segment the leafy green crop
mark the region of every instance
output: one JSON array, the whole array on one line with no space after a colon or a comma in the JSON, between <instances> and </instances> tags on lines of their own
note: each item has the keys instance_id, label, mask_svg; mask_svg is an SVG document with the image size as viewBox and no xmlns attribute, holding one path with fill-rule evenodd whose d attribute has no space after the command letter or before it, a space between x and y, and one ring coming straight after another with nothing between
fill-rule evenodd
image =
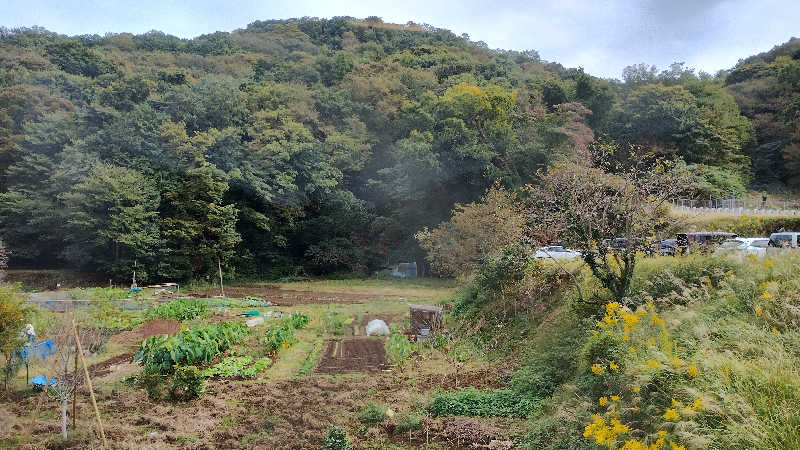
<instances>
[{"instance_id":1,"label":"leafy green crop","mask_svg":"<svg viewBox=\"0 0 800 450\"><path fill-rule=\"evenodd\" d=\"M291 316L290 322L291 326L295 329L301 329L305 328L308 324L310 320L309 316L305 314L300 313L296 313Z\"/></svg>"},{"instance_id":2,"label":"leafy green crop","mask_svg":"<svg viewBox=\"0 0 800 450\"><path fill-rule=\"evenodd\" d=\"M527 417L541 409L541 400L534 396L525 396L513 390L498 389L483 391L472 388L466 388L456 392L436 394L429 409L433 416L449 416L453 415L460 416L483 417Z\"/></svg>"},{"instance_id":3,"label":"leafy green crop","mask_svg":"<svg viewBox=\"0 0 800 450\"><path fill-rule=\"evenodd\" d=\"M259 372L270 365L273 361L269 358L262 358L256 361L252 366L248 367L254 359L249 356L231 357L226 358L221 362L211 367L206 369L201 372L204 377L210 377L215 376L224 377L241 376L245 378L249 378L253 377Z\"/></svg>"},{"instance_id":4,"label":"leafy green crop","mask_svg":"<svg viewBox=\"0 0 800 450\"><path fill-rule=\"evenodd\" d=\"M282 348L287 348L298 341L294 337L294 330L291 323L286 323L278 327L268 329L265 333L265 336L261 342L266 346L267 353L274 355Z\"/></svg>"},{"instance_id":5,"label":"leafy green crop","mask_svg":"<svg viewBox=\"0 0 800 450\"><path fill-rule=\"evenodd\" d=\"M162 318L173 319L182 321L202 316L206 313L207 307L206 303L196 299L183 298L158 305L145 311L144 315L145 319L149 320L157 318Z\"/></svg>"},{"instance_id":6,"label":"leafy green crop","mask_svg":"<svg viewBox=\"0 0 800 450\"><path fill-rule=\"evenodd\" d=\"M242 323L227 322L218 324L212 324L202 328L188 330L170 337L163 335L149 337L143 341L140 349L134 357L134 361L140 361L145 370L162 373L171 373L175 365L209 362L218 354L230 348L237 343L241 342L249 333L248 328Z\"/></svg>"}]
</instances>

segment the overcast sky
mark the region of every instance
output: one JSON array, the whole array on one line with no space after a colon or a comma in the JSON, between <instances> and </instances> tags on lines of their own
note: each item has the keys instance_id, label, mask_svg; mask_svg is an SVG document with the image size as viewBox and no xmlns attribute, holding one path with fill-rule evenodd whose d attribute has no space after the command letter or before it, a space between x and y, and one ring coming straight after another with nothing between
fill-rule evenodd
<instances>
[{"instance_id":1,"label":"overcast sky","mask_svg":"<svg viewBox=\"0 0 800 450\"><path fill-rule=\"evenodd\" d=\"M356 17L379 16L387 22L402 23L412 21L449 29L457 34L468 33L472 40L482 40L492 48L521 50L534 49L546 60L558 62L568 67L583 67L593 75L620 79L623 66L643 62L663 68L675 61L684 61L688 66L711 73L733 66L739 59L761 52L800 34L800 0L501 0L487 1L465 0L374 0L359 2L332 0L261 0L233 1L141 0L134 2L111 0L23 0L3 0L0 6L0 25L11 28L37 25L62 34L104 34L108 32L143 33L153 29L186 38L216 31L232 31L256 20L279 19L308 16L317 17L350 16Z\"/></svg>"}]
</instances>

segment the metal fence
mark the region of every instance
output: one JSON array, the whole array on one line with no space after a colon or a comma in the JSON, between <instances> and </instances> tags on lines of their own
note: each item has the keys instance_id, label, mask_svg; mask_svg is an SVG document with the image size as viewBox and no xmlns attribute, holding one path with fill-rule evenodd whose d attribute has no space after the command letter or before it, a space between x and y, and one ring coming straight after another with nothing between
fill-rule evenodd
<instances>
[{"instance_id":1,"label":"metal fence","mask_svg":"<svg viewBox=\"0 0 800 450\"><path fill-rule=\"evenodd\" d=\"M759 201L734 198L718 199L711 198L702 200L681 198L673 200L673 208L679 210L705 212L712 212L736 214L769 215L784 215L791 216L800 215L800 203L791 201Z\"/></svg>"}]
</instances>

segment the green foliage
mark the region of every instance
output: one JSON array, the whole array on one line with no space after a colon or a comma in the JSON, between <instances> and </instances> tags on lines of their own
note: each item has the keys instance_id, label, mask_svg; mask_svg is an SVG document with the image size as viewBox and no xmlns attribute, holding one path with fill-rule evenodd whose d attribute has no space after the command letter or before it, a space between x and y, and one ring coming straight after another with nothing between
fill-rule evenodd
<instances>
[{"instance_id":1,"label":"green foliage","mask_svg":"<svg viewBox=\"0 0 800 450\"><path fill-rule=\"evenodd\" d=\"M30 312L28 307L24 304L24 298L19 290L17 285L0 283L0 352L4 355L5 363L3 369L4 378L6 384L10 376L14 375L22 362L14 356L14 351L23 344L23 332L25 321Z\"/></svg>"},{"instance_id":2,"label":"green foliage","mask_svg":"<svg viewBox=\"0 0 800 450\"><path fill-rule=\"evenodd\" d=\"M327 434L324 440L324 443L320 450L350 450L353 448L348 441L346 433L337 427L333 426L329 426Z\"/></svg>"},{"instance_id":3,"label":"green foliage","mask_svg":"<svg viewBox=\"0 0 800 450\"><path fill-rule=\"evenodd\" d=\"M453 415L460 416L483 417L513 417L526 418L538 412L541 407L541 401L538 397L521 395L513 390L501 389L482 391L472 388L466 388L459 391L448 393L436 393L429 407L430 413L434 416L449 416Z\"/></svg>"},{"instance_id":4,"label":"green foliage","mask_svg":"<svg viewBox=\"0 0 800 450\"><path fill-rule=\"evenodd\" d=\"M307 314L297 313L293 313L290 319L290 323L291 327L297 330L305 328L308 324L310 320L309 316Z\"/></svg>"},{"instance_id":5,"label":"green foliage","mask_svg":"<svg viewBox=\"0 0 800 450\"><path fill-rule=\"evenodd\" d=\"M400 433L408 432L417 430L422 428L424 418L419 415L411 413L399 415L396 421L395 430Z\"/></svg>"},{"instance_id":6,"label":"green foliage","mask_svg":"<svg viewBox=\"0 0 800 450\"><path fill-rule=\"evenodd\" d=\"M707 199L710 197L717 199L724 198L741 198L746 192L746 184L742 174L724 168L700 164L695 164L687 167L694 179L693 194L696 198Z\"/></svg>"},{"instance_id":7,"label":"green foliage","mask_svg":"<svg viewBox=\"0 0 800 450\"><path fill-rule=\"evenodd\" d=\"M301 375L305 375L309 374L313 367L315 362L319 356L322 350L322 341L317 341L314 346L300 370L299 373Z\"/></svg>"},{"instance_id":8,"label":"green foliage","mask_svg":"<svg viewBox=\"0 0 800 450\"><path fill-rule=\"evenodd\" d=\"M388 407L382 403L371 402L362 409L359 415L359 420L363 423L369 425L374 425L384 421L387 416Z\"/></svg>"},{"instance_id":9,"label":"green foliage","mask_svg":"<svg viewBox=\"0 0 800 450\"><path fill-rule=\"evenodd\" d=\"M335 335L339 335L343 334L346 328L346 318L344 314L335 311L327 307L322 316L323 329L326 333L330 333Z\"/></svg>"},{"instance_id":10,"label":"green foliage","mask_svg":"<svg viewBox=\"0 0 800 450\"><path fill-rule=\"evenodd\" d=\"M229 377L240 376L244 378L252 378L262 370L269 366L273 361L269 358L263 358L256 360L253 364L253 358L249 356L241 357L227 357L217 364L201 371L202 376L207 377Z\"/></svg>"},{"instance_id":11,"label":"green foliage","mask_svg":"<svg viewBox=\"0 0 800 450\"><path fill-rule=\"evenodd\" d=\"M145 311L143 316L147 320L151 320L157 318L175 319L180 321L193 319L202 316L206 314L207 307L206 303L201 300L189 298L182 298L158 305Z\"/></svg>"},{"instance_id":12,"label":"green foliage","mask_svg":"<svg viewBox=\"0 0 800 450\"><path fill-rule=\"evenodd\" d=\"M134 361L140 361L145 372L171 373L177 365L207 362L213 360L216 355L230 348L241 341L248 335L249 331L243 323L226 322L218 324L213 324L200 328L187 330L169 337L161 335L149 337L142 342L141 347L134 357Z\"/></svg>"},{"instance_id":13,"label":"green foliage","mask_svg":"<svg viewBox=\"0 0 800 450\"><path fill-rule=\"evenodd\" d=\"M297 342L294 333L295 330L291 322L288 322L276 327L267 329L261 341L263 345L265 345L267 354L276 355L282 348L287 348Z\"/></svg>"},{"instance_id":14,"label":"green foliage","mask_svg":"<svg viewBox=\"0 0 800 450\"><path fill-rule=\"evenodd\" d=\"M191 365L186 366L178 366L170 378L169 394L171 399L178 401L189 401L200 397L203 393L205 389L205 378L197 367Z\"/></svg>"},{"instance_id":15,"label":"green foliage","mask_svg":"<svg viewBox=\"0 0 800 450\"><path fill-rule=\"evenodd\" d=\"M404 365L410 355L414 352L414 348L406 336L400 333L393 333L386 343L386 353L387 357L392 364L401 367Z\"/></svg>"}]
</instances>

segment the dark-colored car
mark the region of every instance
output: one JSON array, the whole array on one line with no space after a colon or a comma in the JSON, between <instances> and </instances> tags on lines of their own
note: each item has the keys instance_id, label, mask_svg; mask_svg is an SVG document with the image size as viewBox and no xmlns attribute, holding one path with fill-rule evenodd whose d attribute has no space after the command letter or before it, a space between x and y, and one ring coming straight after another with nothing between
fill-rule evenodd
<instances>
[{"instance_id":1,"label":"dark-colored car","mask_svg":"<svg viewBox=\"0 0 800 450\"><path fill-rule=\"evenodd\" d=\"M654 242L651 247L651 252L653 255L670 256L675 256L678 251L678 246L677 239L665 239Z\"/></svg>"},{"instance_id":2,"label":"dark-colored car","mask_svg":"<svg viewBox=\"0 0 800 450\"><path fill-rule=\"evenodd\" d=\"M679 253L687 254L693 251L709 251L727 239L734 239L738 237L737 233L725 232L693 232L689 233L677 233L677 249Z\"/></svg>"}]
</instances>

